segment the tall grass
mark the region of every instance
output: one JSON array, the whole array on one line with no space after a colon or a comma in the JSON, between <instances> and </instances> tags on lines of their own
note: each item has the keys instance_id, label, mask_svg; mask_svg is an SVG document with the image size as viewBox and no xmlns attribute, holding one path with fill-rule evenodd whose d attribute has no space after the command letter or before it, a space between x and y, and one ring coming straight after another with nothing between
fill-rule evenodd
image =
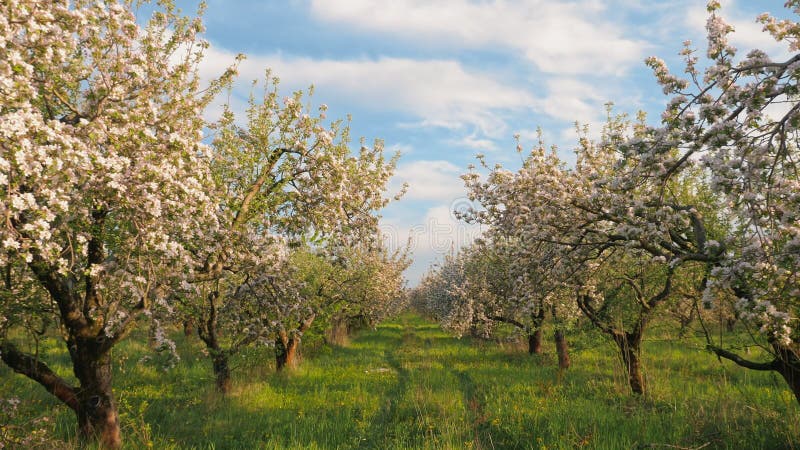
<instances>
[{"instance_id":1,"label":"tall grass","mask_svg":"<svg viewBox=\"0 0 800 450\"><path fill-rule=\"evenodd\" d=\"M797 447L800 440L800 409L779 376L735 368L682 341L651 341L645 346L647 396L631 397L611 343L594 334L573 336L572 369L559 373L553 353L532 357L520 351L488 342L454 339L435 326L414 315L406 315L356 337L346 347L319 347L296 372L276 374L270 349L252 349L234 361L234 391L225 398L214 392L210 367L196 339L175 335L182 360L175 368L165 372L159 356L152 356L145 339L131 339L116 351L115 383L127 448L188 449L387 448L454 449L530 448L534 449L715 448L745 449ZM0 367L0 399L19 398L15 411L0 412L6 447L75 448L73 414L33 383ZM59 374L69 375L67 356L54 338L42 344L44 358L59 361Z\"/></svg>"}]
</instances>

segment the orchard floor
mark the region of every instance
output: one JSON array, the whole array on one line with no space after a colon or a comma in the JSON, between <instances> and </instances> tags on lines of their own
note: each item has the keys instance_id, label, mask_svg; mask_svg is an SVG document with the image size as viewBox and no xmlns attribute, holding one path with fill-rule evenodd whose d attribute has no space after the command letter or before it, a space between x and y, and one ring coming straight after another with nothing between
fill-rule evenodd
<instances>
[{"instance_id":1,"label":"orchard floor","mask_svg":"<svg viewBox=\"0 0 800 450\"><path fill-rule=\"evenodd\" d=\"M642 398L629 395L611 344L595 335L573 337L572 368L562 374L555 368L554 349L538 357L494 343L452 338L437 326L413 315L406 315L360 334L344 347L324 347L292 374L275 374L268 353L256 349L236 361L233 393L223 398L213 391L208 360L200 354L196 340L178 340L182 360L171 370L163 371L161 357L141 360L148 353L146 343L132 340L118 350L115 383L127 448L268 449L300 448L383 449L408 448L487 449L526 448L539 449L729 448L733 449L800 448L800 408L777 374L752 372L719 362L690 342L648 341L644 356L649 393ZM73 415L32 382L0 366L0 399L20 399L16 410L0 407L0 438L5 437L6 448L38 446L42 448L75 448ZM61 359L61 373L68 374L65 356L54 340L46 350L47 360Z\"/></svg>"}]
</instances>

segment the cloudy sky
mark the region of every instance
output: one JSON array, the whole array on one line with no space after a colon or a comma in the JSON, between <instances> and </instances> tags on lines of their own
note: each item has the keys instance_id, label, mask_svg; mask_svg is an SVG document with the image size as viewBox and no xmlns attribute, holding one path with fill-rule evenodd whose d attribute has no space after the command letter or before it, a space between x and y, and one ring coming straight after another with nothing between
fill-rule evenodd
<instances>
[{"instance_id":1,"label":"cloudy sky","mask_svg":"<svg viewBox=\"0 0 800 450\"><path fill-rule=\"evenodd\" d=\"M208 54L208 70L221 72L239 52L248 55L240 67L242 81L233 101L245 101L251 80L263 78L265 67L281 78L285 93L315 85L314 104L327 103L330 119L352 115L352 135L383 139L388 150L403 152L392 189L407 181L410 186L407 196L384 211L383 228L395 245L403 245L411 235L415 260L407 275L413 285L429 265L452 247L470 241L479 229L456 222L450 211L465 205L463 186L459 177L478 154L512 168L520 163L513 136L519 133L525 147L533 145L537 126L542 128L548 144L556 144L568 160L575 140L574 122L597 126L603 122L605 102L613 101L620 112L647 111L655 121L665 100L642 60L656 54L674 68L681 69L677 53L688 38L702 48L706 16L704 0L649 1L632 0L207 0L206 37L213 45ZM755 46L779 57L785 51L760 30L754 19L762 11L786 16L782 0L732 0L723 3L722 15L737 29L732 42L743 53ZM177 3L188 13L196 11L197 0L182 0Z\"/></svg>"}]
</instances>

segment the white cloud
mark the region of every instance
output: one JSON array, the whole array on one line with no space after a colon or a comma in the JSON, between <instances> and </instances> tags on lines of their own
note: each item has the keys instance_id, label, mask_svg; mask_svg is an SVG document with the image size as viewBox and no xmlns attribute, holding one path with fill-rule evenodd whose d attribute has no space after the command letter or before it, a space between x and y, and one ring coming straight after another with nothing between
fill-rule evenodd
<instances>
[{"instance_id":1,"label":"white cloud","mask_svg":"<svg viewBox=\"0 0 800 450\"><path fill-rule=\"evenodd\" d=\"M467 170L445 160L420 160L400 164L390 186L390 192L404 182L409 182L409 191L400 202L390 204L383 212L381 227L390 248L397 249L404 246L410 241L414 262L406 274L414 285L430 265L453 248L457 249L473 241L481 232L480 226L463 223L455 217L454 210L464 210L473 204L466 197L466 191L459 176ZM432 203L433 207L421 208L421 202Z\"/></svg>"},{"instance_id":2,"label":"white cloud","mask_svg":"<svg viewBox=\"0 0 800 450\"><path fill-rule=\"evenodd\" d=\"M543 72L565 74L592 73L621 74L632 64L641 61L646 43L623 37L621 24L616 24L603 20L602 14L605 8L602 2L595 0L581 0L570 2L555 2L548 0L499 0L476 2L468 0L396 0L389 2L374 0L311 0L312 12L322 20L339 23L369 31L386 33L431 45L454 46L482 49L504 48L519 52Z\"/></svg>"},{"instance_id":3,"label":"white cloud","mask_svg":"<svg viewBox=\"0 0 800 450\"><path fill-rule=\"evenodd\" d=\"M471 133L473 134L456 139L449 140L450 143L454 145L477 150L492 151L497 151L497 145L495 141L478 137L476 133Z\"/></svg>"},{"instance_id":4,"label":"white cloud","mask_svg":"<svg viewBox=\"0 0 800 450\"><path fill-rule=\"evenodd\" d=\"M533 102L533 96L525 90L494 79L490 75L468 71L456 60L420 60L400 58L389 58L349 60L315 59L307 57L290 57L279 54L251 56L240 64L239 72L243 80L263 79L265 68L270 67L274 74L287 81L285 88L300 89L313 84L319 91L332 92L354 104L380 111L386 110L408 114L418 119L415 126L430 126L464 130L496 137L506 131L506 125L500 113L511 110L520 111L529 110ZM208 73L221 73L234 54L211 47L208 51L203 70Z\"/></svg>"},{"instance_id":5,"label":"white cloud","mask_svg":"<svg viewBox=\"0 0 800 450\"><path fill-rule=\"evenodd\" d=\"M412 146L407 144L397 143L393 143L385 148L387 154L392 155L399 152L402 157L413 154L414 150Z\"/></svg>"},{"instance_id":6,"label":"white cloud","mask_svg":"<svg viewBox=\"0 0 800 450\"><path fill-rule=\"evenodd\" d=\"M435 262L454 249L456 250L470 243L481 234L481 228L477 225L464 223L456 219L452 213L451 206L443 205L437 206L421 211L417 210L411 213L403 206L397 204L387 208L386 215L381 222L381 227L387 246L391 249L403 248L409 242L413 261L406 274L412 285L416 284L427 269Z\"/></svg>"},{"instance_id":7,"label":"white cloud","mask_svg":"<svg viewBox=\"0 0 800 450\"><path fill-rule=\"evenodd\" d=\"M454 217L451 207L444 205L431 208L427 212L424 223L425 227L419 229L415 237L417 242L417 249L425 253L437 256L445 255L452 248L458 249L472 242L480 232L479 226L462 222Z\"/></svg>"},{"instance_id":8,"label":"white cloud","mask_svg":"<svg viewBox=\"0 0 800 450\"><path fill-rule=\"evenodd\" d=\"M536 108L553 118L582 123L595 122L602 119L605 113L603 105L614 98L604 95L598 87L573 78L553 78L547 81L547 96L534 102Z\"/></svg>"},{"instance_id":9,"label":"white cloud","mask_svg":"<svg viewBox=\"0 0 800 450\"><path fill-rule=\"evenodd\" d=\"M444 160L418 160L399 164L390 186L390 192L404 183L408 183L409 187L407 192L403 199L411 201L416 200L434 201L444 204L449 204L457 199L465 197L466 193L460 175L466 172L466 169Z\"/></svg>"}]
</instances>

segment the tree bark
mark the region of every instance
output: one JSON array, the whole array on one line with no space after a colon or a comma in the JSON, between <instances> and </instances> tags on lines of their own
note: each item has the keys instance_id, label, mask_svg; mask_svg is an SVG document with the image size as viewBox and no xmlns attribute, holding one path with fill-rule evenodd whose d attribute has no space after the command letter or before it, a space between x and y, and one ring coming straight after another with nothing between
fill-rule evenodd
<instances>
[{"instance_id":1,"label":"tree bark","mask_svg":"<svg viewBox=\"0 0 800 450\"><path fill-rule=\"evenodd\" d=\"M554 333L554 338L558 356L559 369L567 369L571 366L571 362L569 356L568 344L565 337L563 330L557 328Z\"/></svg>"},{"instance_id":2,"label":"tree bark","mask_svg":"<svg viewBox=\"0 0 800 450\"><path fill-rule=\"evenodd\" d=\"M78 407L75 411L77 416L79 432L82 438L88 441L98 441L103 448L116 449L121 447L121 441L118 412L112 390L112 377L110 349L106 349L102 338L85 339L79 338L72 343L68 342L73 362L73 370L80 383L80 387L76 390Z\"/></svg>"},{"instance_id":3,"label":"tree bark","mask_svg":"<svg viewBox=\"0 0 800 450\"><path fill-rule=\"evenodd\" d=\"M734 353L712 345L706 347L718 356L729 360L740 366L751 370L764 371L777 371L784 379L795 396L796 400L800 403L800 356L796 350L776 343L771 344L776 352L776 358L768 362L755 362L747 360Z\"/></svg>"},{"instance_id":4,"label":"tree bark","mask_svg":"<svg viewBox=\"0 0 800 450\"><path fill-rule=\"evenodd\" d=\"M108 336L102 326L104 317L97 310L106 304L101 294L98 279L87 272L81 280L77 274L69 271L65 274L40 254L33 252L27 266L57 306L61 325L65 331L67 348L69 352L74 374L80 384L76 387L71 387L35 356L21 352L8 342L2 342L2 358L14 371L22 374L37 382L72 409L77 417L79 438L86 443L96 443L103 449L117 449L121 447L121 436L117 409L112 389L111 348L129 333L138 314L147 308L147 298L142 298L118 328L113 336ZM86 267L102 263L106 260L105 241L105 220L109 210L96 206L91 212L91 237L88 241ZM24 225L18 222L15 226Z\"/></svg>"},{"instance_id":5,"label":"tree bark","mask_svg":"<svg viewBox=\"0 0 800 450\"><path fill-rule=\"evenodd\" d=\"M17 373L21 374L30 378L38 383L73 410L77 410L78 406L78 401L75 387L71 386L56 374L43 362L34 356L18 350L16 346L9 342L3 341L0 345L0 356L5 364Z\"/></svg>"},{"instance_id":6,"label":"tree bark","mask_svg":"<svg viewBox=\"0 0 800 450\"><path fill-rule=\"evenodd\" d=\"M620 350L623 363L625 367L629 384L634 394L643 395L645 392L645 385L643 377L641 373L641 362L640 358L641 336L634 333L618 332L613 335L614 340Z\"/></svg>"},{"instance_id":7,"label":"tree bark","mask_svg":"<svg viewBox=\"0 0 800 450\"><path fill-rule=\"evenodd\" d=\"M215 386L218 392L222 394L226 394L230 392L231 384L231 375L229 363L229 353L222 349L217 338L216 331L216 324L211 318L206 324L202 324L197 327L198 335L205 344L212 361L212 365L215 381Z\"/></svg>"},{"instance_id":8,"label":"tree bark","mask_svg":"<svg viewBox=\"0 0 800 450\"><path fill-rule=\"evenodd\" d=\"M296 368L297 362L296 358L299 345L299 338L295 336L289 336L286 332L281 332L275 346L276 366L276 371L281 371L286 368L291 369Z\"/></svg>"},{"instance_id":9,"label":"tree bark","mask_svg":"<svg viewBox=\"0 0 800 450\"><path fill-rule=\"evenodd\" d=\"M229 394L231 387L231 375L228 355L223 351L217 350L212 358L212 362L215 379L215 386L218 392L225 394Z\"/></svg>"},{"instance_id":10,"label":"tree bark","mask_svg":"<svg viewBox=\"0 0 800 450\"><path fill-rule=\"evenodd\" d=\"M800 353L796 348L791 348L773 341L772 346L775 351L776 356L772 361L766 362L755 362L747 360L734 353L710 344L707 348L718 356L729 360L740 366L751 370L762 371L776 371L782 376L789 386L795 396L796 400L800 403Z\"/></svg>"},{"instance_id":11,"label":"tree bark","mask_svg":"<svg viewBox=\"0 0 800 450\"><path fill-rule=\"evenodd\" d=\"M222 347L219 341L217 333L217 306L216 301L219 297L218 291L213 291L207 295L208 318L196 325L196 329L198 336L205 344L212 361L212 367L215 379L215 386L218 392L225 394L230 393L231 383L231 375L229 363L230 352L226 352Z\"/></svg>"},{"instance_id":12,"label":"tree bark","mask_svg":"<svg viewBox=\"0 0 800 450\"><path fill-rule=\"evenodd\" d=\"M529 328L534 330L531 334L529 331L529 354L542 354L542 329L541 329L545 316L545 308L541 307L531 313L531 322L532 326Z\"/></svg>"},{"instance_id":13,"label":"tree bark","mask_svg":"<svg viewBox=\"0 0 800 450\"><path fill-rule=\"evenodd\" d=\"M639 304L639 308L636 320L630 332L618 329L602 319L591 303L591 297L583 295L578 297L578 305L582 312L591 320L593 324L606 334L610 335L619 348L630 386L634 394L643 395L646 387L641 371L641 344L650 316L654 311L668 296L671 290L674 273L673 267L669 266L666 280L661 291L647 300L641 288L634 278L625 277L625 282L634 290L635 296Z\"/></svg>"},{"instance_id":14,"label":"tree bark","mask_svg":"<svg viewBox=\"0 0 800 450\"><path fill-rule=\"evenodd\" d=\"M528 350L529 354L542 354L542 329L538 328L528 335Z\"/></svg>"},{"instance_id":15,"label":"tree bark","mask_svg":"<svg viewBox=\"0 0 800 450\"><path fill-rule=\"evenodd\" d=\"M80 384L78 388L70 386L44 363L34 356L19 351L12 343L2 342L2 360L13 370L28 377L37 382L74 411L77 417L79 438L85 442L97 442L102 448L117 449L121 447L121 438L118 413L112 390L111 361L110 352L102 339L92 338L83 338L67 342L73 364L73 371Z\"/></svg>"},{"instance_id":16,"label":"tree bark","mask_svg":"<svg viewBox=\"0 0 800 450\"><path fill-rule=\"evenodd\" d=\"M284 368L288 368L292 369L296 367L297 363L297 351L299 347L302 334L311 327L316 317L316 312L299 322L299 324L296 332L288 333L283 329L278 333L278 337L275 348L276 354L276 370L280 371Z\"/></svg>"},{"instance_id":17,"label":"tree bark","mask_svg":"<svg viewBox=\"0 0 800 450\"><path fill-rule=\"evenodd\" d=\"M774 342L773 347L776 351L778 356L774 362L776 369L781 375L787 383L794 394L797 401L800 403L800 356L796 347L792 349Z\"/></svg>"}]
</instances>

